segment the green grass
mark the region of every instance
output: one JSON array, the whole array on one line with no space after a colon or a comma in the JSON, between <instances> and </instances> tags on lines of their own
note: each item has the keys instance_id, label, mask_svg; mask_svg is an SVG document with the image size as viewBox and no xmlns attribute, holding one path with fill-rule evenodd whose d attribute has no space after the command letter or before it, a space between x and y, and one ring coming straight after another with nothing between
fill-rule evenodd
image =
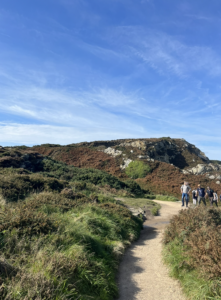
<instances>
[{"instance_id":1,"label":"green grass","mask_svg":"<svg viewBox=\"0 0 221 300\"><path fill-rule=\"evenodd\" d=\"M173 201L171 202L179 201L179 199L175 197L166 195L146 195L144 196L148 199L154 199L164 201Z\"/></svg>"},{"instance_id":2,"label":"green grass","mask_svg":"<svg viewBox=\"0 0 221 300\"><path fill-rule=\"evenodd\" d=\"M217 278L214 280L205 279L197 270L191 267L190 257L188 256L188 252L179 241L180 240L176 239L165 246L164 245L163 254L164 262L167 264L170 270L170 275L180 281L182 288L188 299L195 300L208 300L212 299L221 300L221 289L220 282L221 278Z\"/></svg>"},{"instance_id":3,"label":"green grass","mask_svg":"<svg viewBox=\"0 0 221 300\"><path fill-rule=\"evenodd\" d=\"M128 176L129 177L135 179L140 178L144 178L147 174L151 172L151 169L149 165L144 163L143 161L131 161L128 166L125 170L125 172Z\"/></svg>"},{"instance_id":4,"label":"green grass","mask_svg":"<svg viewBox=\"0 0 221 300\"><path fill-rule=\"evenodd\" d=\"M0 270L6 258L8 269L13 270L10 274L1 274L4 286L0 291L0 298L13 300L36 299L49 299L110 300L116 298L118 292L115 278L120 258L126 248L134 239L138 238L142 225L142 221L133 216L124 206L115 203L114 199L100 197L101 204L90 203L90 198L75 199L67 199L64 195L43 192L29 197L19 203L8 204L1 208L3 215L0 226Z\"/></svg>"},{"instance_id":5,"label":"green grass","mask_svg":"<svg viewBox=\"0 0 221 300\"><path fill-rule=\"evenodd\" d=\"M125 204L130 207L137 208L144 208L145 206L145 210L150 210L150 211L154 216L158 215L158 213L161 207L159 204L154 202L155 201L144 199L146 198L122 198L122 202ZM120 197L119 199L121 199Z\"/></svg>"}]
</instances>

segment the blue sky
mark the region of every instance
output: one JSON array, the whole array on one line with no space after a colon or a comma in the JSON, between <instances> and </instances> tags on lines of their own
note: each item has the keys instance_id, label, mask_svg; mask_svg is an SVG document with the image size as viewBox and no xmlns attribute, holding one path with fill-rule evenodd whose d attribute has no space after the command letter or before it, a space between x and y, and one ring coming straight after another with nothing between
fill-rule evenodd
<instances>
[{"instance_id":1,"label":"blue sky","mask_svg":"<svg viewBox=\"0 0 221 300\"><path fill-rule=\"evenodd\" d=\"M36 0L1 0L0 7L0 145L33 145L47 143L69 144L74 142L126 138L144 138L169 136L175 138L183 138L199 147L211 159L221 159L221 50L221 4L219 0L206 1L202 0L188 1L162 0Z\"/></svg>"}]
</instances>

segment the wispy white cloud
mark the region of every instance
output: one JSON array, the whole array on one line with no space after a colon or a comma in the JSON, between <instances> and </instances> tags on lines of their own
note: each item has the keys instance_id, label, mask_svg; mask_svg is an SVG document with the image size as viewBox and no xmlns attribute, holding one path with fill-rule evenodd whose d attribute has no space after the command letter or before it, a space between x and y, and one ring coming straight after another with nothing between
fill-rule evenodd
<instances>
[{"instance_id":1,"label":"wispy white cloud","mask_svg":"<svg viewBox=\"0 0 221 300\"><path fill-rule=\"evenodd\" d=\"M190 75L194 72L203 71L207 72L208 75L217 76L221 76L221 58L214 50L207 46L189 45L181 40L182 38L175 37L156 30L147 30L141 27L131 26L122 26L113 30L111 36L112 42L115 38L117 42L121 41L121 45L125 45L124 50L131 56L135 56L141 59L145 63L158 72L163 75L167 75L174 74L178 76L183 77Z\"/></svg>"}]
</instances>

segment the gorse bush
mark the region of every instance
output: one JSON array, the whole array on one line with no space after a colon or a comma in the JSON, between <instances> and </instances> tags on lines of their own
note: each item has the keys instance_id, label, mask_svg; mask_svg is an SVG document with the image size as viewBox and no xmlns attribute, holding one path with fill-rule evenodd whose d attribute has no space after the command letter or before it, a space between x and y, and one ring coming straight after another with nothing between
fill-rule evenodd
<instances>
[{"instance_id":1,"label":"gorse bush","mask_svg":"<svg viewBox=\"0 0 221 300\"><path fill-rule=\"evenodd\" d=\"M164 238L164 242L166 245L166 252L165 257L173 270L173 274L182 281L186 286L187 278L191 278L197 282L201 282L201 287L206 294L202 297L200 289L196 292L194 283L193 285L194 289L189 288L187 295L193 297L190 299L212 299L209 297L214 297L216 299L221 299L214 296L221 295L221 288L217 281L220 281L221 275L221 237L220 233L221 227L221 210L212 208L207 209L203 207L198 207L194 209L184 210L180 211L179 215L173 217L165 232Z\"/></svg>"},{"instance_id":2,"label":"gorse bush","mask_svg":"<svg viewBox=\"0 0 221 300\"><path fill-rule=\"evenodd\" d=\"M150 166L141 161L132 161L134 162L130 162L130 164L128 166L125 171L128 176L129 177L133 179L142 178L144 178L151 170Z\"/></svg>"}]
</instances>

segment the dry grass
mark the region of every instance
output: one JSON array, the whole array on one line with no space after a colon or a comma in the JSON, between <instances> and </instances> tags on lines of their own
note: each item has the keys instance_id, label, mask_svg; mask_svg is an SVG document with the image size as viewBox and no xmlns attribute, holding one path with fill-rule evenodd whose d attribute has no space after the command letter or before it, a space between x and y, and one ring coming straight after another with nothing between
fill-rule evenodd
<instances>
[{"instance_id":1,"label":"dry grass","mask_svg":"<svg viewBox=\"0 0 221 300\"><path fill-rule=\"evenodd\" d=\"M173 275L179 279L180 279L188 296L191 296L190 299L220 299L221 293L220 283L221 277L221 210L214 208L197 207L197 208L186 210L181 210L179 214L173 217L165 232L164 240L165 246L165 259L171 267ZM204 296L202 297L202 291L204 291Z\"/></svg>"}]
</instances>

